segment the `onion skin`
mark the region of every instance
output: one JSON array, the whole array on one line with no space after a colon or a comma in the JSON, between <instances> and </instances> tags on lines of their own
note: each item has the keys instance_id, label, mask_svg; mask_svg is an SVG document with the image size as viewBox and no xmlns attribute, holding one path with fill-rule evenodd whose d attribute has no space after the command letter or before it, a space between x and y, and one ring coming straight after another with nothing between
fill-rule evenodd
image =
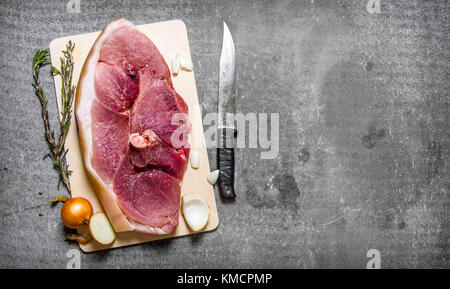
<instances>
[{"instance_id":1,"label":"onion skin","mask_svg":"<svg viewBox=\"0 0 450 289\"><path fill-rule=\"evenodd\" d=\"M86 198L79 197L69 199L65 202L61 209L61 217L64 224L67 228L77 229L83 226L88 224L91 217L93 213L93 209L91 204Z\"/></svg>"}]
</instances>

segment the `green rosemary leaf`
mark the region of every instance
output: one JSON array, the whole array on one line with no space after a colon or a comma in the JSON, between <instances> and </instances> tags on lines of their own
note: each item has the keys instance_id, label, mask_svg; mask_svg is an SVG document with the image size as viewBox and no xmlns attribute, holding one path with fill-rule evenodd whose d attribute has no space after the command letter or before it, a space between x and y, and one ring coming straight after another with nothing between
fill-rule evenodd
<instances>
[{"instance_id":1,"label":"green rosemary leaf","mask_svg":"<svg viewBox=\"0 0 450 289\"><path fill-rule=\"evenodd\" d=\"M61 74L61 73L56 67L52 66L50 67L50 71L54 76L57 75Z\"/></svg>"}]
</instances>

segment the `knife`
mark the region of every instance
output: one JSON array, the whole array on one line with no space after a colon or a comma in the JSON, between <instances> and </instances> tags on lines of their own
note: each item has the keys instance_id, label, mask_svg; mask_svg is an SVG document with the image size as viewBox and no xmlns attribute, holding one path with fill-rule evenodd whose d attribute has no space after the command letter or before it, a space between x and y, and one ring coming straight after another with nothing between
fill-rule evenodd
<instances>
[{"instance_id":1,"label":"knife","mask_svg":"<svg viewBox=\"0 0 450 289\"><path fill-rule=\"evenodd\" d=\"M230 32L225 22L224 23L222 50L220 58L219 81L218 114L218 132L217 136L218 140L217 158L219 170L219 191L223 199L234 199L236 196L234 189L234 138L236 131L234 120L234 115L236 111L235 102L235 46ZM227 117L228 114L232 114L231 117Z\"/></svg>"}]
</instances>

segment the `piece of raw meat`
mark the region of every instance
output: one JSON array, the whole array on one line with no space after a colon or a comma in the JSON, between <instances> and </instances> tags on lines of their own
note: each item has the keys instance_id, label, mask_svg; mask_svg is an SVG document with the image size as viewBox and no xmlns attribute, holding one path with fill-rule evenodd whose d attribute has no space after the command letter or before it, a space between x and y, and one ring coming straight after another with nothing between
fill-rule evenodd
<instances>
[{"instance_id":1,"label":"piece of raw meat","mask_svg":"<svg viewBox=\"0 0 450 289\"><path fill-rule=\"evenodd\" d=\"M158 49L146 35L140 32L129 22L123 19L119 19L107 25L93 46L81 73L76 102L76 114L81 146L88 174L116 231L136 231L151 234L169 234L178 226L180 195L180 184L187 165L189 153L189 145L187 134L191 127L188 118L188 107L181 96L173 88L169 69Z\"/></svg>"}]
</instances>

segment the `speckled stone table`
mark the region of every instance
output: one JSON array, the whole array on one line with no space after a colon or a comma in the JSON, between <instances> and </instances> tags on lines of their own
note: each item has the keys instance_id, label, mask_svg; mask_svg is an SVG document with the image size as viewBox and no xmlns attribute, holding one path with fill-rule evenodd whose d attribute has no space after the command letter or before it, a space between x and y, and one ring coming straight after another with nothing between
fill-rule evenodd
<instances>
[{"instance_id":1,"label":"speckled stone table","mask_svg":"<svg viewBox=\"0 0 450 289\"><path fill-rule=\"evenodd\" d=\"M450 4L446 1L380 0L380 13L366 9L368 0L248 1L80 1L79 11L67 8L68 1L4 1L0 2L0 78L0 201L1 220L0 241L0 268L65 268L68 261L67 252L79 246L65 241L64 229L59 218L59 206L51 207L48 198L67 192L57 186L58 178L49 160L43 158L47 152L38 102L32 90L31 60L35 49L47 47L53 38L101 30L111 20L123 16L137 25L180 18L187 26L202 114L217 110L218 72L223 20L227 22L235 40L237 57L237 111L244 113L279 113L279 155L274 159L260 159L261 149L242 148L237 151L236 189L238 196L235 202L223 203L216 193L221 224L214 232L90 254L81 253L81 268L366 268L368 249L377 249L381 254L381 268L448 268L450 264L450 198L449 194L450 90ZM49 97L49 110L55 125L57 111L52 78L45 72L42 83ZM215 168L215 149L209 149L210 165Z\"/></svg>"}]
</instances>

